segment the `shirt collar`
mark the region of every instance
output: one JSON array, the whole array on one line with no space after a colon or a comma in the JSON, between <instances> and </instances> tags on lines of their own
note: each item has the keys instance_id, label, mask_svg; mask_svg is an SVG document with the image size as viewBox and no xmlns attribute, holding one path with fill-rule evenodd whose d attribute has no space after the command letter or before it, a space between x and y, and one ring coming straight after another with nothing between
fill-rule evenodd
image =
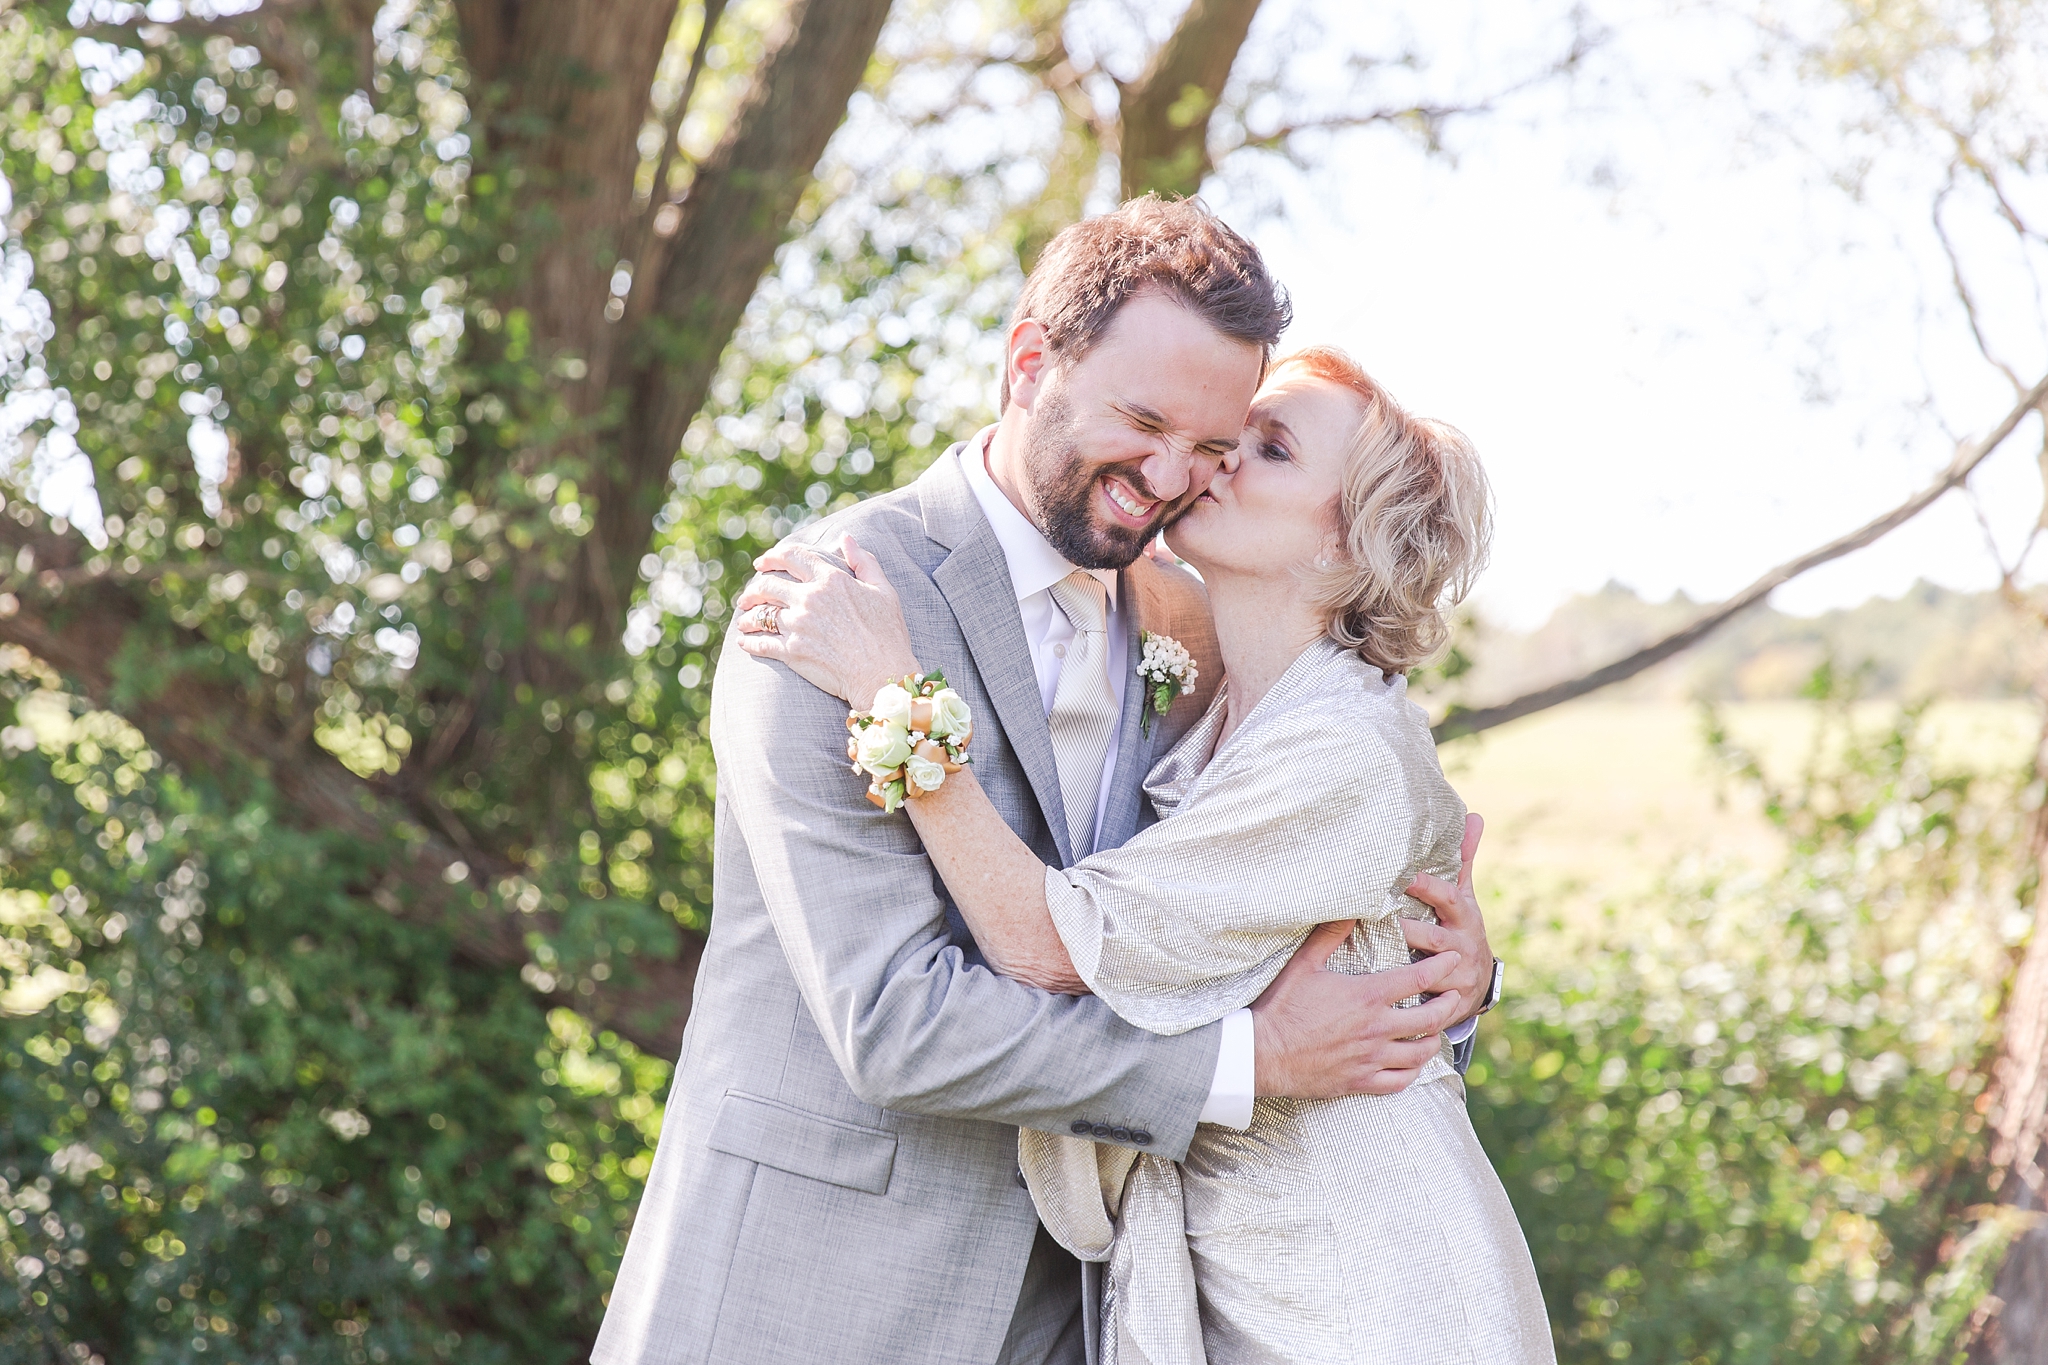
<instances>
[{"instance_id":1,"label":"shirt collar","mask_svg":"<svg viewBox=\"0 0 2048 1365\"><path fill-rule=\"evenodd\" d=\"M987 452L996 427L987 427L970 440L961 454L962 468L970 488L989 521L1005 557L1016 598L1020 601L1048 589L1078 569L1054 548L1033 523L1021 513L997 485L986 467ZM1109 608L1114 611L1117 600L1117 573L1113 569L1088 570L1106 589Z\"/></svg>"}]
</instances>

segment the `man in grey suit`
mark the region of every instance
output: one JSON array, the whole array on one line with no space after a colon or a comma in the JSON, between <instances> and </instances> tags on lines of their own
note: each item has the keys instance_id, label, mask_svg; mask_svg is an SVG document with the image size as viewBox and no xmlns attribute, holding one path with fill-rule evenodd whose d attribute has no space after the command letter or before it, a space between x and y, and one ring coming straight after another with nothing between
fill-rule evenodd
<instances>
[{"instance_id":1,"label":"man in grey suit","mask_svg":"<svg viewBox=\"0 0 2048 1365\"><path fill-rule=\"evenodd\" d=\"M905 818L871 807L845 761L844 704L727 641L714 689L713 742L718 764L714 917L654 1164L593 1358L601 1365L833 1361L1076 1365L1093 1354L1092 1300L1080 1266L1043 1233L1017 1169L1017 1127L1078 1134L1177 1158L1201 1121L1247 1125L1254 1093L1311 1097L1401 1089L1450 1023L1473 1014L1493 965L1469 888L1426 887L1445 923L1417 926L1415 942L1439 955L1382 976L1346 977L1319 968L1334 942L1319 934L1250 1011L1173 1038L1130 1027L1093 998L1047 994L988 971ZM1221 671L1200 584L1141 552L1166 520L1193 501L1236 438L1288 308L1253 248L1197 204L1143 199L1056 237L1026 285L1008 334L1000 423L946 454L914 484L817 523L798 538L827 554L849 533L879 558L899 595L921 663L943 672L974 710L973 769L1008 823L1051 865L1126 841L1146 820L1140 778L1209 701ZM1126 685L1146 631L1177 638L1199 661L1201 688L1148 727L1139 723L1144 688ZM757 584L739 628L769 631L802 597ZM1394 1002L1426 990L1443 993L1409 1011Z\"/></svg>"}]
</instances>

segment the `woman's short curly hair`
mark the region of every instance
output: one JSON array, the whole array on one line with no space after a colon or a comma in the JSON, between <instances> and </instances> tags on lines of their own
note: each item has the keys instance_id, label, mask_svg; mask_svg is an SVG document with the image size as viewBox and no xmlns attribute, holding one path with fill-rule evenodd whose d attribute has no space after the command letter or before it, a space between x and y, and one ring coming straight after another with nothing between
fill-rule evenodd
<instances>
[{"instance_id":1,"label":"woman's short curly hair","mask_svg":"<svg viewBox=\"0 0 2048 1365\"><path fill-rule=\"evenodd\" d=\"M1491 491L1476 452L1464 434L1448 424L1411 415L1343 351L1321 345L1292 353L1274 364L1274 377L1296 369L1348 389L1360 399L1362 414L1347 451L1339 496L1330 510L1340 552L1311 571L1309 583L1329 637L1387 673L1403 672L1438 659L1450 640L1449 611L1464 598L1487 559L1491 533Z\"/></svg>"}]
</instances>

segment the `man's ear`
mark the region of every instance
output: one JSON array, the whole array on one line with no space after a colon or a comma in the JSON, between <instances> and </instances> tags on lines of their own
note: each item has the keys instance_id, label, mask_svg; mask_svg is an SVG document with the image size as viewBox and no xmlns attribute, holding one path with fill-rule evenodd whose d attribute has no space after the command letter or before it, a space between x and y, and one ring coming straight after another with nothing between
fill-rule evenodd
<instances>
[{"instance_id":1,"label":"man's ear","mask_svg":"<svg viewBox=\"0 0 2048 1365\"><path fill-rule=\"evenodd\" d=\"M1035 319L1023 318L1011 324L1006 340L1005 373L1009 404L1028 410L1033 408L1050 364L1045 327Z\"/></svg>"}]
</instances>

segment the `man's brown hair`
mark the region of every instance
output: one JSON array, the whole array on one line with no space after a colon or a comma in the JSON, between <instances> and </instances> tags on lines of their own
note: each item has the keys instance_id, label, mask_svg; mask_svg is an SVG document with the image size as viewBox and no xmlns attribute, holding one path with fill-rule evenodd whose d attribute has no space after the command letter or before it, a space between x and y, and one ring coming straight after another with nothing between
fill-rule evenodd
<instances>
[{"instance_id":1,"label":"man's brown hair","mask_svg":"<svg viewBox=\"0 0 2048 1365\"><path fill-rule=\"evenodd\" d=\"M1058 365L1079 360L1106 332L1119 308L1135 295L1153 288L1168 294L1226 336L1259 346L1264 362L1291 319L1291 305L1253 245L1222 222L1199 199L1169 200L1147 193L1109 213L1071 225L1056 235L1047 245L1021 291L1011 322L1033 319L1045 327L1047 355ZM1006 364L999 408L1008 408L1009 383Z\"/></svg>"}]
</instances>

